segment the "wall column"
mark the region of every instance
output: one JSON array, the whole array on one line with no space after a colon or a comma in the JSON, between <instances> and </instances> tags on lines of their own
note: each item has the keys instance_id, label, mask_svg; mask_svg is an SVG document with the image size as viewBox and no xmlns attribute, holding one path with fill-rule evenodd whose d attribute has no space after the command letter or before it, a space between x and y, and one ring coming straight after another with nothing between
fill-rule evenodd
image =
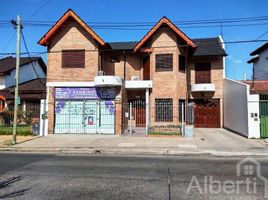
<instances>
[{"instance_id":1,"label":"wall column","mask_svg":"<svg viewBox=\"0 0 268 200\"><path fill-rule=\"evenodd\" d=\"M46 119L44 121L43 136L47 136L48 134L48 117L49 101L49 95L50 89L47 85L46 92L46 99L44 103L45 104L44 107L44 115L46 115L45 117Z\"/></svg>"},{"instance_id":2,"label":"wall column","mask_svg":"<svg viewBox=\"0 0 268 200\"><path fill-rule=\"evenodd\" d=\"M145 94L146 102L146 135L148 135L149 127L149 122L150 124L149 120L150 116L149 110L150 108L150 104L149 101L150 103L149 98L149 88L146 88Z\"/></svg>"}]
</instances>

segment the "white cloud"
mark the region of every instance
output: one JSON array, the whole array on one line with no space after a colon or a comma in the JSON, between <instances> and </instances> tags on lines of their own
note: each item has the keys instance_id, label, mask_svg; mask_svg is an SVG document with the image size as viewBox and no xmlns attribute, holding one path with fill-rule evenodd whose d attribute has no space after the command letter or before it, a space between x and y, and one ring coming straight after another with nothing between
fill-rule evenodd
<instances>
[{"instance_id":1,"label":"white cloud","mask_svg":"<svg viewBox=\"0 0 268 200\"><path fill-rule=\"evenodd\" d=\"M237 59L235 58L231 55L227 57L229 60L236 64L242 64L243 61L241 59Z\"/></svg>"}]
</instances>

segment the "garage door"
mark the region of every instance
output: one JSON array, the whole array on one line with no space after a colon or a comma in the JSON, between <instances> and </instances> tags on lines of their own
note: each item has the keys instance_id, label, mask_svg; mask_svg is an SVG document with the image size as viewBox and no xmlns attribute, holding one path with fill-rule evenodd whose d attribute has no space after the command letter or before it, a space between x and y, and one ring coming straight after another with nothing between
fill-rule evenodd
<instances>
[{"instance_id":1,"label":"garage door","mask_svg":"<svg viewBox=\"0 0 268 200\"><path fill-rule=\"evenodd\" d=\"M57 100L55 107L55 124L54 133L72 133L93 134L114 134L115 114L115 108L113 100Z\"/></svg>"},{"instance_id":2,"label":"garage door","mask_svg":"<svg viewBox=\"0 0 268 200\"><path fill-rule=\"evenodd\" d=\"M204 101L206 100L195 101L194 112L194 125L195 127L214 128L219 128L220 126L220 101L218 100L212 100Z\"/></svg>"}]
</instances>

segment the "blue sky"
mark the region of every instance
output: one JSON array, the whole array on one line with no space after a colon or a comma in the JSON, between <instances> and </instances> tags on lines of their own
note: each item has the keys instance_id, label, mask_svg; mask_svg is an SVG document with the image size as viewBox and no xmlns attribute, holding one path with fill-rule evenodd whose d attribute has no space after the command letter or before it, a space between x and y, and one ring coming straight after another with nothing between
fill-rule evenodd
<instances>
[{"instance_id":1,"label":"blue sky","mask_svg":"<svg viewBox=\"0 0 268 200\"><path fill-rule=\"evenodd\" d=\"M72 8L84 21L91 22L156 22L163 16L167 16L172 21L194 20L201 19L218 19L248 17L264 16L268 16L268 0L205 0L201 1L195 0L50 0L47 5L29 20L57 21L67 9ZM227 77L240 80L242 79L245 72L250 79L252 72L252 68L246 61L250 58L249 53L262 44L264 42L260 43L226 44L226 50L228 54L226 66L226 73ZM15 19L17 14L21 15L23 21L34 13L47 0L9 0L1 4L0 11L0 20L6 20ZM257 38L268 30L268 23L263 25L255 26L229 27L222 27L224 41L252 40ZM117 41L135 41L139 40L146 34L147 30L108 30L94 29L106 42ZM46 32L51 27L30 27L24 26L24 34L30 51L46 51L46 48L38 45L37 42ZM0 52L15 52L16 40L15 30L11 27L0 28ZM214 27L212 28L180 28L191 38L215 37L220 34L220 27ZM260 39L268 39L268 33ZM25 50L22 43L22 51ZM47 56L43 56L45 60Z\"/></svg>"}]
</instances>

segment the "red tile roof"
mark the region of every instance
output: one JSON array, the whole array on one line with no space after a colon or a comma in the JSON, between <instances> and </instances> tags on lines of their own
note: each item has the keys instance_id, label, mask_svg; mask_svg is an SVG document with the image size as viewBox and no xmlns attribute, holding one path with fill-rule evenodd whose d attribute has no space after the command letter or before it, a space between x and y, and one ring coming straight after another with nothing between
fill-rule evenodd
<instances>
[{"instance_id":1,"label":"red tile roof","mask_svg":"<svg viewBox=\"0 0 268 200\"><path fill-rule=\"evenodd\" d=\"M268 94L268 80L257 80L251 81L253 80L249 80L247 81L242 81L242 82L247 84L250 85L250 89L252 93L261 94Z\"/></svg>"}]
</instances>

